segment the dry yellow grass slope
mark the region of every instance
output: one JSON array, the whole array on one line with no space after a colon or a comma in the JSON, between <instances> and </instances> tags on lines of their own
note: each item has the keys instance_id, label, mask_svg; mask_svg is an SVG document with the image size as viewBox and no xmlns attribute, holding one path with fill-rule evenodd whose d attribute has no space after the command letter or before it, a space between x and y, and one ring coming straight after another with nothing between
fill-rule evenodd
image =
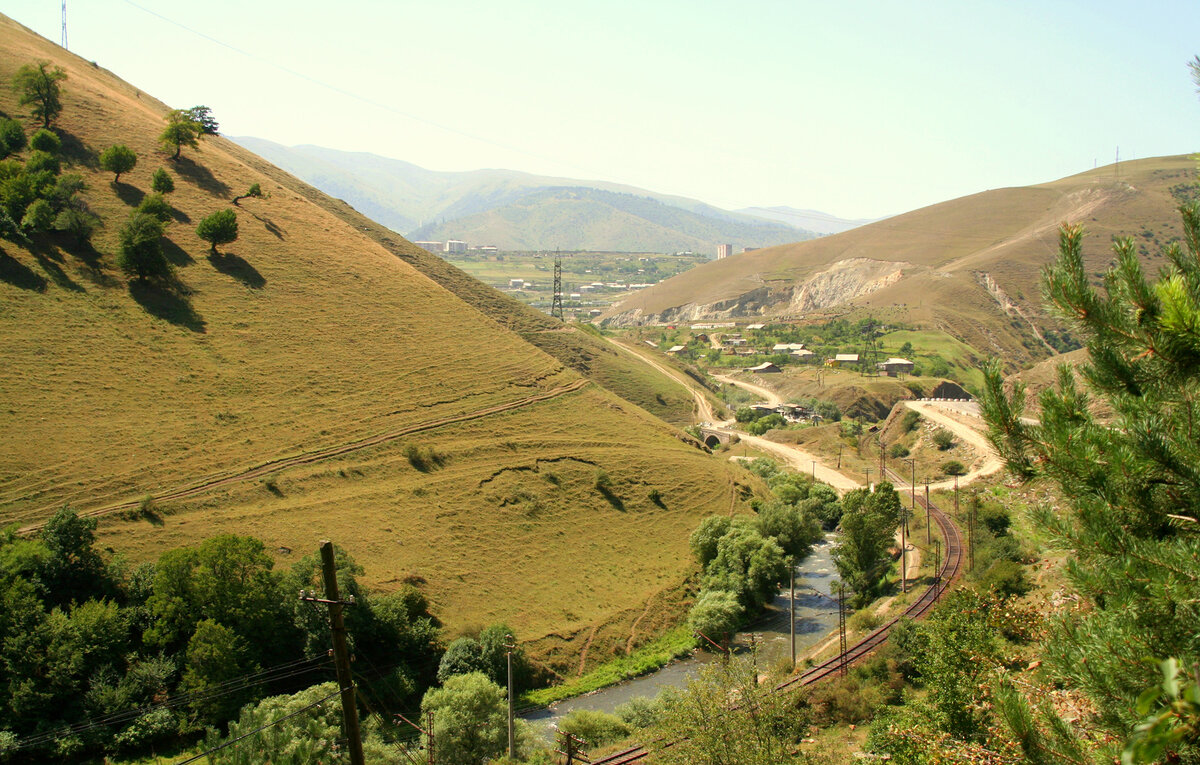
<instances>
[{"instance_id":1,"label":"dry yellow grass slope","mask_svg":"<svg viewBox=\"0 0 1200 765\"><path fill-rule=\"evenodd\" d=\"M1050 355L1035 327L1046 323L1037 285L1041 269L1057 252L1057 227L1064 221L1085 224L1084 252L1097 273L1110 261L1112 236L1135 236L1153 266L1160 246L1181 234L1176 211L1179 187L1195 182L1195 164L1189 156L1143 159L1095 170L1037 186L993 190L934 205L836 235L752 252L712 262L635 294L604 317L616 323L760 316L798 319L870 312L881 319L903 321L946 331L981 351L1021 363Z\"/></svg>"},{"instance_id":2,"label":"dry yellow grass slope","mask_svg":"<svg viewBox=\"0 0 1200 765\"><path fill-rule=\"evenodd\" d=\"M95 237L95 254L79 254L54 237L38 239L31 248L0 240L0 523L35 524L64 503L101 515L104 543L138 561L222 531L258 534L285 561L327 537L348 548L366 568L368 581L386 586L412 576L424 580L438 612L453 627L506 618L547 655L579 651L575 636L601 628L627 635L646 599L677 589L689 567L685 533L707 512L728 512L736 501L734 469L679 440L675 430L593 383L516 334L535 320L467 302L474 285L453 290L397 255L412 250L306 186L221 138L207 138L175 164L155 146L167 106L0 16L0 81L7 82L21 64L46 58L67 70L60 130L72 171L85 176L89 203L107 224ZM181 290L131 284L114 265L118 229L161 165L177 178L167 247ZM241 236L213 259L195 232L196 223L255 182L271 197L245 200L237 209ZM139 164L116 188L94 158L115 142L137 151ZM160 497L161 517L137 521L112 512L149 495ZM22 116L11 89L0 87L0 111Z\"/></svg>"}]
</instances>

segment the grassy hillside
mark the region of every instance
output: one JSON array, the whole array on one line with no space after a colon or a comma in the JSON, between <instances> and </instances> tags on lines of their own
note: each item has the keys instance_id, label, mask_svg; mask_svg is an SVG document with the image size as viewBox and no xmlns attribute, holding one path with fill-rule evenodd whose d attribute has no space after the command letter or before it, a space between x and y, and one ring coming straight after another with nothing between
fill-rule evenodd
<instances>
[{"instance_id":1,"label":"grassy hillside","mask_svg":"<svg viewBox=\"0 0 1200 765\"><path fill-rule=\"evenodd\" d=\"M638 620L648 597L668 598L689 570L685 533L707 512L728 512L736 500L734 469L679 440L677 432L526 341L559 326L442 263L223 138L207 138L174 163L156 147L167 106L108 73L0 17L0 80L7 82L23 63L45 59L65 68L64 111L56 128L64 140L67 171L84 176L88 203L106 222L87 251L53 235L36 236L31 246L0 240L0 336L4 336L0 396L0 523L35 524L65 502L100 517L103 543L137 561L223 531L258 535L284 564L328 537L351 550L374 585L421 580L450 628L507 618L544 657L577 656L593 631L611 635L612 646L643 639L650 621ZM164 248L175 265L175 286L138 284L114 267L118 231L160 166L177 181ZM237 211L241 236L213 258L195 232L196 223L256 182L270 198L243 200ZM99 152L119 142L139 153L139 164L117 187L96 165ZM30 124L11 89L2 88L0 110ZM153 512L127 512L149 494L156 498ZM599 340L569 330L583 348Z\"/></svg>"},{"instance_id":2,"label":"grassy hillside","mask_svg":"<svg viewBox=\"0 0 1200 765\"><path fill-rule=\"evenodd\" d=\"M624 252L675 252L680 251L715 252L716 244L734 242L739 246L767 246L803 238L804 234L789 226L770 222L754 223L709 217L662 203L648 197L581 187L566 187L541 190L499 207L457 219L427 225L410 233L411 238L417 241L459 239L474 244L493 245L505 250L542 250L546 249L587 250L595 249Z\"/></svg>"},{"instance_id":3,"label":"grassy hillside","mask_svg":"<svg viewBox=\"0 0 1200 765\"><path fill-rule=\"evenodd\" d=\"M984 353L999 355L1016 367L1053 353L1042 332L1057 325L1046 319L1037 285L1040 267L1051 260L1057 249L1057 226L1064 221L1082 222L1086 229L1084 254L1097 275L1110 260L1112 236L1135 236L1148 264L1156 267L1159 247L1181 234L1175 208L1195 177L1194 163L1187 155L1122 162L1120 169L1102 168L1041 185L989 191L935 205L832 236L762 250L707 264L633 295L604 317L617 324L761 316L791 319L864 314L945 331Z\"/></svg>"}]
</instances>

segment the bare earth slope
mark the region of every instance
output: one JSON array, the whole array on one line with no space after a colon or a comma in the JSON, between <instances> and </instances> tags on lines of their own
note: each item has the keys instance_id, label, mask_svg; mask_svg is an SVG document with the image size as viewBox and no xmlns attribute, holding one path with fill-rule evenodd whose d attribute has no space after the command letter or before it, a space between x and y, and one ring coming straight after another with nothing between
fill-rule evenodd
<instances>
[{"instance_id":1,"label":"bare earth slope","mask_svg":"<svg viewBox=\"0 0 1200 765\"><path fill-rule=\"evenodd\" d=\"M455 273L419 269L415 248L222 138L208 138L176 164L156 147L167 106L0 16L0 80L7 82L21 64L45 58L65 68L64 111L56 128L65 140L66 171L84 176L90 205L106 222L87 252L56 236L36 238L31 247L0 239L0 524L35 525L63 503L100 516L103 543L137 561L220 532L254 533L285 562L329 537L350 550L375 585L422 580L438 614L452 627L506 618L542 657L564 667L590 637L595 660L630 638L635 621L639 643L662 624L643 617L648 600L667 604L690 568L685 536L703 514L731 510L737 472L679 439L677 432L522 338L556 330ZM174 290L131 282L114 265L118 230L161 165L177 180L165 245L180 287ZM195 233L196 223L256 182L271 196L236 206L241 236L214 257ZM124 142L139 155L139 165L116 186L96 165L100 150ZM32 127L10 89L0 89L0 110ZM124 510L148 495L158 498L158 510L141 518Z\"/></svg>"},{"instance_id":2,"label":"bare earth slope","mask_svg":"<svg viewBox=\"0 0 1200 765\"><path fill-rule=\"evenodd\" d=\"M1051 354L1040 333L1047 324L1037 286L1041 267L1052 259L1057 249L1057 227L1065 221L1085 224L1084 254L1097 273L1110 261L1112 236L1135 236L1151 266L1158 260L1159 246L1180 235L1176 206L1195 176L1194 163L1187 155L1140 160L1095 170L1037 186L993 190L938 204L828 237L765 249L708 263L634 295L602 317L618 325L743 317L803 318L869 312L884 320L893 319L945 330L983 352L998 354L1018 365Z\"/></svg>"}]
</instances>

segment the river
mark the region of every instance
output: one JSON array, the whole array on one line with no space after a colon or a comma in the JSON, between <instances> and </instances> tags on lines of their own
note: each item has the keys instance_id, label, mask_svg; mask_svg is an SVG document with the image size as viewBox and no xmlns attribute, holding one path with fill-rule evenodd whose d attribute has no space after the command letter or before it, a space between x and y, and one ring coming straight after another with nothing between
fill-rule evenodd
<instances>
[{"instance_id":1,"label":"river","mask_svg":"<svg viewBox=\"0 0 1200 765\"><path fill-rule=\"evenodd\" d=\"M557 703L549 708L531 711L521 716L552 737L552 727L560 717L578 709L612 712L620 705L636 697L656 697L664 688L681 687L707 663L718 658L717 654L697 650L692 656L675 661L652 673ZM798 657L817 644L837 626L837 602L831 596L830 584L836 577L836 570L831 559L835 536L830 532L796 568L796 648ZM790 658L788 619L789 593L785 590L766 607L766 612L745 632L740 633L734 638L733 650L737 653L749 652L753 635L758 639L757 662L764 671Z\"/></svg>"}]
</instances>

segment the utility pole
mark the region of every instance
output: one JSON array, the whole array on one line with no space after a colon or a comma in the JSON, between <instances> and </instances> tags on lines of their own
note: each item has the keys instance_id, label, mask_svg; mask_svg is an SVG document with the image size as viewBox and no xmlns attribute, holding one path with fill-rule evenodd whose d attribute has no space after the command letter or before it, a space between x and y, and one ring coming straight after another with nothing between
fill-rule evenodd
<instances>
[{"instance_id":1,"label":"utility pole","mask_svg":"<svg viewBox=\"0 0 1200 765\"><path fill-rule=\"evenodd\" d=\"M978 493L973 493L968 513L968 561L969 571L973 571L974 561L974 556L975 528L977 515Z\"/></svg>"},{"instance_id":2,"label":"utility pole","mask_svg":"<svg viewBox=\"0 0 1200 765\"><path fill-rule=\"evenodd\" d=\"M885 460L884 446L881 437L877 438L877 442L879 449L879 474L881 482L885 476L884 470L885 464L884 460Z\"/></svg>"},{"instance_id":3,"label":"utility pole","mask_svg":"<svg viewBox=\"0 0 1200 765\"><path fill-rule=\"evenodd\" d=\"M590 762L590 759L585 752L578 747L586 742L565 731L559 731L559 736L560 740L559 745L562 748L556 751L560 754L563 754L566 758L566 765L573 765L577 758L584 763Z\"/></svg>"},{"instance_id":4,"label":"utility pole","mask_svg":"<svg viewBox=\"0 0 1200 765\"><path fill-rule=\"evenodd\" d=\"M61 45L64 50L69 50L68 43L67 11L66 0L62 0L62 11L61 15L62 19L62 35Z\"/></svg>"},{"instance_id":5,"label":"utility pole","mask_svg":"<svg viewBox=\"0 0 1200 765\"><path fill-rule=\"evenodd\" d=\"M872 469L870 467L864 469L866 477L866 487L869 491L871 487L870 476Z\"/></svg>"},{"instance_id":6,"label":"utility pole","mask_svg":"<svg viewBox=\"0 0 1200 765\"><path fill-rule=\"evenodd\" d=\"M840 470L841 466L842 454L844 445L839 442L839 450L837 464L837 469Z\"/></svg>"},{"instance_id":7,"label":"utility pole","mask_svg":"<svg viewBox=\"0 0 1200 765\"><path fill-rule=\"evenodd\" d=\"M427 737L428 741L427 752L427 761L428 765L434 765L435 761L434 730L434 712L431 710L427 712Z\"/></svg>"},{"instance_id":8,"label":"utility pole","mask_svg":"<svg viewBox=\"0 0 1200 765\"><path fill-rule=\"evenodd\" d=\"M930 481L928 477L925 480L925 499L926 519L927 541L927 548L931 542L931 526L930 511L929 488Z\"/></svg>"},{"instance_id":9,"label":"utility pole","mask_svg":"<svg viewBox=\"0 0 1200 765\"><path fill-rule=\"evenodd\" d=\"M955 476L955 493L954 498L955 512L956 520L959 513L959 493L958 476Z\"/></svg>"},{"instance_id":10,"label":"utility pole","mask_svg":"<svg viewBox=\"0 0 1200 765\"><path fill-rule=\"evenodd\" d=\"M354 600L341 601L336 576L336 566L332 541L322 540L320 546L325 598L317 598L314 593L307 593L301 589L300 598L305 601L329 606L334 660L339 687L351 765L365 765L352 677L342 609L344 605L354 605Z\"/></svg>"},{"instance_id":11,"label":"utility pole","mask_svg":"<svg viewBox=\"0 0 1200 765\"><path fill-rule=\"evenodd\" d=\"M757 656L758 644L761 639L761 635L757 633L751 633L749 637L750 639L750 643L754 683L757 687L758 683L758 673Z\"/></svg>"},{"instance_id":12,"label":"utility pole","mask_svg":"<svg viewBox=\"0 0 1200 765\"><path fill-rule=\"evenodd\" d=\"M789 618L790 636L791 660L792 671L796 669L796 645L795 622L795 568L796 562L794 558L790 560L789 570L790 574Z\"/></svg>"},{"instance_id":13,"label":"utility pole","mask_svg":"<svg viewBox=\"0 0 1200 765\"><path fill-rule=\"evenodd\" d=\"M511 634L506 634L505 643L507 662L508 715L507 720L508 748L508 755L510 759L515 759L514 699L514 690L512 656L515 645L515 640Z\"/></svg>"},{"instance_id":14,"label":"utility pole","mask_svg":"<svg viewBox=\"0 0 1200 765\"><path fill-rule=\"evenodd\" d=\"M812 476L815 482L815 460L813 460L812 462L811 460L812 466Z\"/></svg>"},{"instance_id":15,"label":"utility pole","mask_svg":"<svg viewBox=\"0 0 1200 765\"><path fill-rule=\"evenodd\" d=\"M902 515L901 524L901 575L902 593L907 593L907 520L908 510L902 507L901 510Z\"/></svg>"}]
</instances>

